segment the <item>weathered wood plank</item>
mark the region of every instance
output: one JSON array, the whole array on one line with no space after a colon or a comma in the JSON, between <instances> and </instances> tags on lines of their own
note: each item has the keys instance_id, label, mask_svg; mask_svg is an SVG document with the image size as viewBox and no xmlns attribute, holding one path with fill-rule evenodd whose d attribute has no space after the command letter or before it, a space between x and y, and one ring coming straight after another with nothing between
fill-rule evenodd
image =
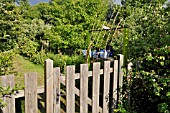
<instances>
[{"instance_id":1,"label":"weathered wood plank","mask_svg":"<svg viewBox=\"0 0 170 113\"><path fill-rule=\"evenodd\" d=\"M75 89L74 91L75 87L75 66L67 66L66 69L66 112L69 113L75 113Z\"/></svg>"},{"instance_id":2,"label":"weathered wood plank","mask_svg":"<svg viewBox=\"0 0 170 113\"><path fill-rule=\"evenodd\" d=\"M99 87L100 83L100 62L95 62L97 63L93 63L93 80L92 95L92 113L98 113L99 111L99 93L100 85Z\"/></svg>"},{"instance_id":3,"label":"weathered wood plank","mask_svg":"<svg viewBox=\"0 0 170 113\"><path fill-rule=\"evenodd\" d=\"M14 95L16 99L17 98L24 97L25 95L24 94L24 90L18 90L18 93ZM37 94L44 93L44 86L40 86L38 87L37 88Z\"/></svg>"},{"instance_id":4,"label":"weathered wood plank","mask_svg":"<svg viewBox=\"0 0 170 113\"><path fill-rule=\"evenodd\" d=\"M75 79L80 79L80 73L76 73L75 75ZM92 71L88 71L88 77L91 77L92 75ZM100 75L104 74L103 73L103 69L100 69ZM110 68L109 72L112 73L113 72L113 68ZM65 75L60 74L63 76Z\"/></svg>"},{"instance_id":5,"label":"weathered wood plank","mask_svg":"<svg viewBox=\"0 0 170 113\"><path fill-rule=\"evenodd\" d=\"M80 67L80 113L88 113L88 105L87 101L88 95L88 64L81 64Z\"/></svg>"},{"instance_id":6,"label":"weathered wood plank","mask_svg":"<svg viewBox=\"0 0 170 113\"><path fill-rule=\"evenodd\" d=\"M45 109L46 113L53 113L53 96L52 96L54 91L53 90L53 61L49 59L45 60L45 74L44 72L45 76L43 77L45 77L44 81L45 79L45 98L46 96Z\"/></svg>"},{"instance_id":7,"label":"weathered wood plank","mask_svg":"<svg viewBox=\"0 0 170 113\"><path fill-rule=\"evenodd\" d=\"M54 107L54 113L60 113L60 68L58 67L56 68L54 68L54 87L53 85L54 91L54 95L53 93L54 97L53 103Z\"/></svg>"},{"instance_id":8,"label":"weathered wood plank","mask_svg":"<svg viewBox=\"0 0 170 113\"><path fill-rule=\"evenodd\" d=\"M37 113L37 74L35 73L26 73L25 75L24 73L25 83L25 113Z\"/></svg>"},{"instance_id":9,"label":"weathered wood plank","mask_svg":"<svg viewBox=\"0 0 170 113\"><path fill-rule=\"evenodd\" d=\"M2 113L15 113L15 98L13 94L9 95L7 95L3 97L3 101L6 103L8 104L6 106L2 108ZM2 78L2 87L6 88L9 87L11 91L14 87L14 75L7 75L9 76L4 76L0 77Z\"/></svg>"},{"instance_id":10,"label":"weathered wood plank","mask_svg":"<svg viewBox=\"0 0 170 113\"><path fill-rule=\"evenodd\" d=\"M16 93L15 98L25 97L24 96L24 90L19 90L17 94ZM38 94L43 93L44 93L44 86L38 86L37 88L37 92ZM80 74L78 73L75 74L75 79L80 79ZM92 75L92 71L88 71L88 77L91 77ZM65 76L60 76L60 80L61 79L65 80ZM103 74L103 69L100 69L100 74ZM110 73L114 72L113 71L113 68L110 68ZM61 75L63 75L62 73Z\"/></svg>"},{"instance_id":11,"label":"weathered wood plank","mask_svg":"<svg viewBox=\"0 0 170 113\"><path fill-rule=\"evenodd\" d=\"M16 98L24 97L24 90L20 90L18 91L19 93L15 95L15 99ZM44 93L44 86L38 86L37 91L38 95L40 93ZM75 79L80 79L80 74L78 73L75 74ZM91 77L92 75L92 71L88 71L88 77ZM60 79L64 79L65 81L65 77L62 73L61 75L63 76L60 76ZM103 74L103 69L100 69L100 75ZM113 68L110 68L110 73L112 73L113 72Z\"/></svg>"},{"instance_id":12,"label":"weathered wood plank","mask_svg":"<svg viewBox=\"0 0 170 113\"><path fill-rule=\"evenodd\" d=\"M123 79L123 75L124 75L123 71L124 57L122 54L117 55L119 56L119 97L118 95L120 102L122 98L122 93Z\"/></svg>"},{"instance_id":13,"label":"weathered wood plank","mask_svg":"<svg viewBox=\"0 0 170 113\"><path fill-rule=\"evenodd\" d=\"M118 60L114 60L114 68L113 79L114 83L113 84L113 108L116 108L118 99L117 95L118 89Z\"/></svg>"},{"instance_id":14,"label":"weathered wood plank","mask_svg":"<svg viewBox=\"0 0 170 113\"><path fill-rule=\"evenodd\" d=\"M132 76L132 67L133 65L131 61L129 64L128 62L127 68L128 72L127 76L128 86L130 88L126 89L128 90L127 93L127 97L128 95L127 99L128 105L130 105L131 95L131 89L130 91L131 87L132 80L131 82Z\"/></svg>"},{"instance_id":15,"label":"weathered wood plank","mask_svg":"<svg viewBox=\"0 0 170 113\"><path fill-rule=\"evenodd\" d=\"M106 98L109 98L109 93L110 79L110 71L109 73L110 67L110 61L105 61L104 64L104 82L103 97L103 113L108 113L109 112L108 107L109 101L106 101Z\"/></svg>"},{"instance_id":16,"label":"weathered wood plank","mask_svg":"<svg viewBox=\"0 0 170 113\"><path fill-rule=\"evenodd\" d=\"M78 96L80 96L80 90L79 89L75 87L74 91L75 89L75 94ZM92 106L92 101L88 96L87 101L87 103ZM65 85L65 81L66 80L62 79L59 81L64 85ZM99 112L102 113L102 109L99 105Z\"/></svg>"}]
</instances>

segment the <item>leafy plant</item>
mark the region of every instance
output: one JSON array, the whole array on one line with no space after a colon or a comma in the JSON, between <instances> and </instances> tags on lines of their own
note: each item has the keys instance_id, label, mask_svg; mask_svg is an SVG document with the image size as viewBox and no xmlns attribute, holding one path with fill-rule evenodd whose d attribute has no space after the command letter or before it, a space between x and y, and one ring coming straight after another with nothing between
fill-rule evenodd
<instances>
[{"instance_id":1,"label":"leafy plant","mask_svg":"<svg viewBox=\"0 0 170 113\"><path fill-rule=\"evenodd\" d=\"M15 85L15 87L13 88L8 87L4 88L5 87L0 86L0 98L1 96L0 103L0 108L4 107L8 104L3 101L3 97L9 97L13 94L17 94L19 92L17 91L24 88L19 85Z\"/></svg>"},{"instance_id":2,"label":"leafy plant","mask_svg":"<svg viewBox=\"0 0 170 113\"><path fill-rule=\"evenodd\" d=\"M15 73L12 65L12 57L13 57L15 53L14 54L13 50L10 51L0 52L0 76L4 75L8 75L12 73Z\"/></svg>"}]
</instances>

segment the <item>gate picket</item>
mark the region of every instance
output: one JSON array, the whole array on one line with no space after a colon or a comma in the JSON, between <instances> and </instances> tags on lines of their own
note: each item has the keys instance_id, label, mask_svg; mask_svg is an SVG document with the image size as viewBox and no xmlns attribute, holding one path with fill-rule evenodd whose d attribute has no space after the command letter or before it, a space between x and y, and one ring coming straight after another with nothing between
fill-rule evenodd
<instances>
[{"instance_id":1,"label":"gate picket","mask_svg":"<svg viewBox=\"0 0 170 113\"><path fill-rule=\"evenodd\" d=\"M69 113L75 113L75 89L74 91L75 83L75 66L67 66L66 69L66 112Z\"/></svg>"}]
</instances>

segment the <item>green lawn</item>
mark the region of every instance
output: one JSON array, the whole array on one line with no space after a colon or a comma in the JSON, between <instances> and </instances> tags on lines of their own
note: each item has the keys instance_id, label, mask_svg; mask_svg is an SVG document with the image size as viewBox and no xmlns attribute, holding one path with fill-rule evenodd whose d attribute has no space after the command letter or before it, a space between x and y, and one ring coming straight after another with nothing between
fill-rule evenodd
<instances>
[{"instance_id":1,"label":"green lawn","mask_svg":"<svg viewBox=\"0 0 170 113\"><path fill-rule=\"evenodd\" d=\"M38 82L38 86L42 86L44 83L44 70L43 66L39 65L37 65L31 62L26 58L19 55L16 55L13 59L13 63L14 63L13 65L15 69L16 72L18 73L16 77L15 78L15 82L18 84L22 84L23 86L24 82L24 73L35 72L36 72L38 77L38 81L36 82Z\"/></svg>"}]
</instances>

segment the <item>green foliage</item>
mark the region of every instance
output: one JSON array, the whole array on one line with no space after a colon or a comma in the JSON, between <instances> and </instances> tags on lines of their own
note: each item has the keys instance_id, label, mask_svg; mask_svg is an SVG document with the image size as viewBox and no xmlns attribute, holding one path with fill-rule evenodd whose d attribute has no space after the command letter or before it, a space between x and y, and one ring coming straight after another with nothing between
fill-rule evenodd
<instances>
[{"instance_id":1,"label":"green foliage","mask_svg":"<svg viewBox=\"0 0 170 113\"><path fill-rule=\"evenodd\" d=\"M79 48L87 48L87 44L86 40L88 37L90 33L89 30L92 30L94 24L96 30L97 29L100 28L101 30L101 21L105 19L105 14L107 10L107 3L103 3L102 5L102 0L95 1L97 0L86 0L88 1L76 0L78 1L72 0L73 1L67 0L63 1L57 0L59 1L55 0L50 4L52 5L51 10L52 8L51 14L52 12L51 21L55 26L55 29L54 27L56 33L60 39L61 44L57 42L58 48L70 48L70 47L74 49ZM54 41L50 43L56 43Z\"/></svg>"},{"instance_id":2,"label":"green foliage","mask_svg":"<svg viewBox=\"0 0 170 113\"><path fill-rule=\"evenodd\" d=\"M116 109L114 109L114 113L129 113L127 111L122 104L118 104L118 108Z\"/></svg>"},{"instance_id":3,"label":"green foliage","mask_svg":"<svg viewBox=\"0 0 170 113\"><path fill-rule=\"evenodd\" d=\"M134 64L133 73L131 76L131 84L132 85L128 86L129 82L125 79L124 88L125 94L123 103L123 107L130 113L135 112L145 113L148 112L169 112L169 96L168 98L170 88L169 87L169 80L170 70L169 72L170 60L170 35L168 30L169 28L169 13L168 9L162 7L165 1L151 1L147 2L143 0L137 1L126 0L124 3L119 16L124 18L125 24L129 31L129 40L128 51L128 60ZM130 103L129 105L127 99L128 89L131 91L131 96ZM121 46L119 46L119 47L121 51Z\"/></svg>"},{"instance_id":4,"label":"green foliage","mask_svg":"<svg viewBox=\"0 0 170 113\"><path fill-rule=\"evenodd\" d=\"M35 55L37 51L38 46L39 47L38 43L37 43L26 38L25 38L21 40L23 42L20 42L20 46L19 51L20 49L20 54L31 58L34 56L32 55Z\"/></svg>"},{"instance_id":5,"label":"green foliage","mask_svg":"<svg viewBox=\"0 0 170 113\"><path fill-rule=\"evenodd\" d=\"M76 69L76 73L80 68L80 64L84 63L84 59L83 56L76 56L78 55L73 56L63 55L48 53L47 54L43 51L39 52L38 54L34 54L32 58L31 57L31 61L37 64L39 64L44 65L44 61L49 58L49 59L53 60L54 64L54 67L59 67L61 68L61 72L64 72L65 70L65 66L68 65L75 65Z\"/></svg>"},{"instance_id":6,"label":"green foliage","mask_svg":"<svg viewBox=\"0 0 170 113\"><path fill-rule=\"evenodd\" d=\"M15 85L15 87L13 88L8 87L4 88L5 87L0 86L0 97L2 97L0 100L0 108L1 108L7 105L9 103L6 103L1 99L6 96L9 97L13 94L17 94L19 92L17 91L22 89L24 88L19 85Z\"/></svg>"},{"instance_id":7,"label":"green foliage","mask_svg":"<svg viewBox=\"0 0 170 113\"><path fill-rule=\"evenodd\" d=\"M15 38L16 38L14 34L13 34L15 31L14 27L15 29L15 27L18 23L18 19L15 8L17 7L12 3L8 2L3 2L1 3L0 4L0 32L1 30L0 35L0 49L4 51L5 50L9 50L13 48L15 46L16 42ZM5 39L5 42L2 40Z\"/></svg>"},{"instance_id":8,"label":"green foliage","mask_svg":"<svg viewBox=\"0 0 170 113\"><path fill-rule=\"evenodd\" d=\"M62 1L58 0L54 0L49 3L51 4L45 3L41 3L34 6L30 6L27 1L23 1L19 2L20 6L16 6L10 2L4 2L1 6L1 19L2 23L1 28L1 37L6 39L8 41L2 45L1 49L8 50L17 47L23 46L23 40L26 38L36 43L38 42L40 46L39 47L43 45L41 42L47 39L51 46L47 48L53 52L58 54L58 50L61 50L71 48L75 50L78 48L85 48L89 47L86 41L91 34L90 30L95 29L101 29L102 25L104 22L106 17L106 13L108 9L108 1L98 0L99 1L93 0L89 0L85 1L81 0L68 0ZM94 33L94 35L90 38L96 43L92 45L95 47L104 47L105 40L102 35L97 37L98 33ZM38 47L37 50L41 50ZM104 34L103 30L101 33Z\"/></svg>"},{"instance_id":9,"label":"green foliage","mask_svg":"<svg viewBox=\"0 0 170 113\"><path fill-rule=\"evenodd\" d=\"M1 52L0 50L0 76L4 75L8 75L15 72L14 71L12 64L12 57L13 57L15 53L13 51L9 51Z\"/></svg>"}]
</instances>

